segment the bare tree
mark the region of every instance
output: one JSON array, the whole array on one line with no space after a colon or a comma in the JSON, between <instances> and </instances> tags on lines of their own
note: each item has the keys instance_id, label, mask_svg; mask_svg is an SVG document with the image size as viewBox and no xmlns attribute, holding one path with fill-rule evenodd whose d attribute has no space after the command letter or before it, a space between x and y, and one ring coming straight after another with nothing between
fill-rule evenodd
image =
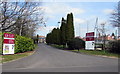
<instances>
[{"instance_id":1,"label":"bare tree","mask_svg":"<svg viewBox=\"0 0 120 74\"><path fill-rule=\"evenodd\" d=\"M41 3L33 2L1 2L0 5L0 30L3 31L7 31L15 33L20 35L24 35L29 34L29 36L31 36L35 30L37 25L40 24L44 23L42 8L40 7Z\"/></svg>"},{"instance_id":2,"label":"bare tree","mask_svg":"<svg viewBox=\"0 0 120 74\"><path fill-rule=\"evenodd\" d=\"M109 17L112 19L110 20L112 25L113 25L113 26L118 28L118 36L120 36L120 2L119 0L117 7L111 15L113 16Z\"/></svg>"}]
</instances>

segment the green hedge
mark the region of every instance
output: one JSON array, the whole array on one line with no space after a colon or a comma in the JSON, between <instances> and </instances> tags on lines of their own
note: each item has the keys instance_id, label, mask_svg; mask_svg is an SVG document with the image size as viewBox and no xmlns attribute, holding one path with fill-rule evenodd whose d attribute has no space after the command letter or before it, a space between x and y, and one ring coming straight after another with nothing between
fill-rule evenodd
<instances>
[{"instance_id":1,"label":"green hedge","mask_svg":"<svg viewBox=\"0 0 120 74\"><path fill-rule=\"evenodd\" d=\"M115 40L117 41L111 41L109 42L109 46L108 51L115 53L120 53L120 40Z\"/></svg>"},{"instance_id":2,"label":"green hedge","mask_svg":"<svg viewBox=\"0 0 120 74\"><path fill-rule=\"evenodd\" d=\"M35 47L35 45L32 39L25 37L17 35L16 34L15 43L15 53L20 53L28 51L32 51Z\"/></svg>"},{"instance_id":3,"label":"green hedge","mask_svg":"<svg viewBox=\"0 0 120 74\"><path fill-rule=\"evenodd\" d=\"M85 47L85 41L82 41L84 40L77 38L75 38L71 40L68 42L68 47L70 50L79 49L77 50L81 49L84 49Z\"/></svg>"}]
</instances>

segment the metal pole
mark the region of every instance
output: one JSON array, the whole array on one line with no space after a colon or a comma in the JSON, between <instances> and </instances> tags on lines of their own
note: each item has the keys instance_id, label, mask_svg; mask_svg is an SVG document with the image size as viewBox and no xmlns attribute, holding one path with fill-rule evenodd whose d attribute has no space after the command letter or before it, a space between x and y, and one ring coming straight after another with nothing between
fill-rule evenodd
<instances>
[{"instance_id":1,"label":"metal pole","mask_svg":"<svg viewBox=\"0 0 120 74\"><path fill-rule=\"evenodd\" d=\"M59 27L59 23L61 22L58 22L58 29Z\"/></svg>"},{"instance_id":2,"label":"metal pole","mask_svg":"<svg viewBox=\"0 0 120 74\"><path fill-rule=\"evenodd\" d=\"M81 32L80 27L80 23L79 26L79 37L81 33L80 30Z\"/></svg>"},{"instance_id":3,"label":"metal pole","mask_svg":"<svg viewBox=\"0 0 120 74\"><path fill-rule=\"evenodd\" d=\"M96 49L96 43L98 42L98 38L97 40L98 36L97 38L98 32L98 25L97 27L98 20L98 16L96 19L94 31L96 36L95 37L95 51Z\"/></svg>"},{"instance_id":4,"label":"metal pole","mask_svg":"<svg viewBox=\"0 0 120 74\"><path fill-rule=\"evenodd\" d=\"M87 34L88 32L88 20L87 22Z\"/></svg>"},{"instance_id":5,"label":"metal pole","mask_svg":"<svg viewBox=\"0 0 120 74\"><path fill-rule=\"evenodd\" d=\"M115 39L117 40L118 39L117 36L117 31L116 29L116 34Z\"/></svg>"}]
</instances>

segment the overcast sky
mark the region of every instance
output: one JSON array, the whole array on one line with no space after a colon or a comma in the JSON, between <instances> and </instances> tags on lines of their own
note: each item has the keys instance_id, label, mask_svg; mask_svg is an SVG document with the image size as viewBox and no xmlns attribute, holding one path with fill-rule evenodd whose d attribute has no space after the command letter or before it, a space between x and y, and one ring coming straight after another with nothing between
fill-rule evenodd
<instances>
[{"instance_id":1,"label":"overcast sky","mask_svg":"<svg viewBox=\"0 0 120 74\"><path fill-rule=\"evenodd\" d=\"M46 34L50 32L53 28L58 27L59 24L59 26L62 25L57 23L62 20L61 19L63 16L66 19L67 14L72 12L74 17L74 24L75 32L75 36L79 36L80 35L81 37L85 37L85 33L87 32L87 22L88 24L88 32L93 32L94 30L95 23L97 16L98 18L98 26L100 26L100 24L106 22L106 34L116 33L115 32L116 28L113 28L110 24L110 16L112 15L109 15L113 12L117 5L117 2L44 2L42 5L43 10L44 8L44 13L45 17L47 20L46 25L47 25L46 27L42 26L40 26L36 32L36 34L37 34L41 35L46 36Z\"/></svg>"}]
</instances>

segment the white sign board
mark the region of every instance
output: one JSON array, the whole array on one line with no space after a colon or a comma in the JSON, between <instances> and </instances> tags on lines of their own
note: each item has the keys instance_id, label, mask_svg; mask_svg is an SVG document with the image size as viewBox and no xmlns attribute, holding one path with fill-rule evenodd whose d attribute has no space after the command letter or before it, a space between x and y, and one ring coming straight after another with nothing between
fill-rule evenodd
<instances>
[{"instance_id":1,"label":"white sign board","mask_svg":"<svg viewBox=\"0 0 120 74\"><path fill-rule=\"evenodd\" d=\"M86 33L86 36L85 47L86 50L94 50L95 43L94 42L95 38L94 40L94 32L89 32L91 33Z\"/></svg>"},{"instance_id":2,"label":"white sign board","mask_svg":"<svg viewBox=\"0 0 120 74\"><path fill-rule=\"evenodd\" d=\"M14 45L16 44L4 44L3 47L3 51L4 49L3 54L14 54Z\"/></svg>"},{"instance_id":3,"label":"white sign board","mask_svg":"<svg viewBox=\"0 0 120 74\"><path fill-rule=\"evenodd\" d=\"M14 36L15 38L14 34L4 33L4 37L3 46L3 55L10 54L14 54L15 43Z\"/></svg>"},{"instance_id":4,"label":"white sign board","mask_svg":"<svg viewBox=\"0 0 120 74\"><path fill-rule=\"evenodd\" d=\"M94 42L95 41L86 41L85 44L86 45L85 49L88 50L94 50L94 45L95 47Z\"/></svg>"}]
</instances>

